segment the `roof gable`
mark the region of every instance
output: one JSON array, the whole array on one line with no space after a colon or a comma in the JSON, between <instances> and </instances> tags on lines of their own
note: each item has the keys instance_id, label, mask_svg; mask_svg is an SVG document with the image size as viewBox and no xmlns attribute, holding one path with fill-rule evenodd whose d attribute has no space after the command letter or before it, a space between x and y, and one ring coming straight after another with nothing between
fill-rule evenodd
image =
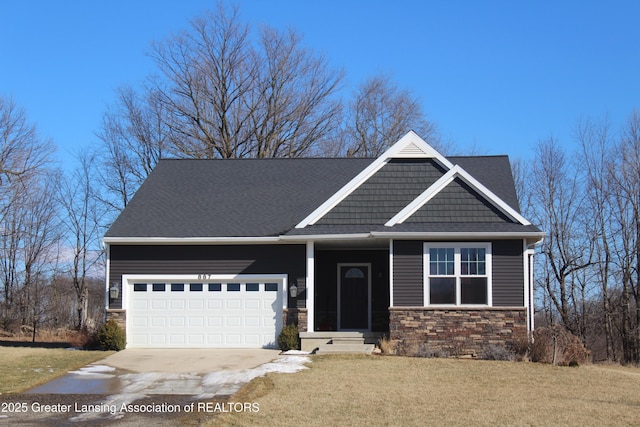
<instances>
[{"instance_id":1,"label":"roof gable","mask_svg":"<svg viewBox=\"0 0 640 427\"><path fill-rule=\"evenodd\" d=\"M519 214L519 212L510 206L494 193L481 183L474 178L458 165L456 165L403 209L399 212L384 225L391 227L397 224L401 224L429 202L437 195L450 186L455 182L467 184L468 189L464 189L466 193L482 199L498 210L504 215L506 220L519 223L523 225L530 225L531 223ZM451 209L455 209L456 203L456 197L450 197L448 203L451 207ZM459 189L466 188L458 185ZM462 192L458 191L458 195Z\"/></svg>"},{"instance_id":2,"label":"roof gable","mask_svg":"<svg viewBox=\"0 0 640 427\"><path fill-rule=\"evenodd\" d=\"M332 196L296 225L296 228L302 228L316 223L387 164L391 159L405 159L410 158L427 159L431 159L446 170L452 168L453 164L419 137L415 132L410 131L359 174Z\"/></svg>"},{"instance_id":3,"label":"roof gable","mask_svg":"<svg viewBox=\"0 0 640 427\"><path fill-rule=\"evenodd\" d=\"M475 199L484 201L483 206L495 210L499 218L506 221L530 226L530 222L520 215L509 165L489 167L486 160L483 167L478 167L478 161L467 160L468 165L474 165L479 170L487 170L483 173L488 177L497 170L502 170L501 179L491 179L492 183L501 187L501 192L506 195L515 206L511 205L472 176L458 164L454 164L435 150L413 132L409 132L374 162L304 219L295 226L299 229L312 225L383 224L388 227L403 223L455 180L464 182L466 191L472 191ZM423 209L420 215L411 221L415 223L418 218L426 219L424 213L428 209ZM509 169L508 180L504 175L505 166ZM455 198L444 202L455 206ZM420 170L419 164L429 166ZM394 183L393 175L399 178ZM475 206L481 211L480 205Z\"/></svg>"},{"instance_id":4,"label":"roof gable","mask_svg":"<svg viewBox=\"0 0 640 427\"><path fill-rule=\"evenodd\" d=\"M374 224L383 224L417 197L428 187L438 180L444 173L444 169L431 159L426 158L410 159L399 158L401 159L392 159L371 177L353 191L325 215L315 223L319 225Z\"/></svg>"}]
</instances>

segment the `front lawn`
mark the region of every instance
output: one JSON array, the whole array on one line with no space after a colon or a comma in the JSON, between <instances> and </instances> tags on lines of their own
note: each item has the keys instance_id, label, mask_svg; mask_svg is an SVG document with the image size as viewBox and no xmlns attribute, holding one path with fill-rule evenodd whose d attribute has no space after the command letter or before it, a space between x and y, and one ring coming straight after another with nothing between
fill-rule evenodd
<instances>
[{"instance_id":1,"label":"front lawn","mask_svg":"<svg viewBox=\"0 0 640 427\"><path fill-rule=\"evenodd\" d=\"M259 412L227 413L212 419L212 425L273 426L308 425L368 425L600 425L636 425L640 419L640 369L593 365L570 368L531 363L446 359L433 359L350 355L346 356L314 356L308 369L295 374L273 374L251 381L230 402L256 402L259 406Z\"/></svg>"},{"instance_id":2,"label":"front lawn","mask_svg":"<svg viewBox=\"0 0 640 427\"><path fill-rule=\"evenodd\" d=\"M89 363L105 358L114 352L57 349L24 347L0 347L0 394L23 392L65 374L69 371L77 369Z\"/></svg>"}]
</instances>

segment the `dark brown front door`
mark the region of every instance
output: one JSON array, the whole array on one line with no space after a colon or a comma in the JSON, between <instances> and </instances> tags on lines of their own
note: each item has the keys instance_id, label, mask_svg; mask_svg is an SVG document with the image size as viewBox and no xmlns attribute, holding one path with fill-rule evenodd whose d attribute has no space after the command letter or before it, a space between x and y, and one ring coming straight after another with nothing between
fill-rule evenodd
<instances>
[{"instance_id":1,"label":"dark brown front door","mask_svg":"<svg viewBox=\"0 0 640 427\"><path fill-rule=\"evenodd\" d=\"M369 265L361 264L339 264L339 288L338 292L339 306L339 324L338 329L343 330L369 330L370 283L369 272Z\"/></svg>"}]
</instances>

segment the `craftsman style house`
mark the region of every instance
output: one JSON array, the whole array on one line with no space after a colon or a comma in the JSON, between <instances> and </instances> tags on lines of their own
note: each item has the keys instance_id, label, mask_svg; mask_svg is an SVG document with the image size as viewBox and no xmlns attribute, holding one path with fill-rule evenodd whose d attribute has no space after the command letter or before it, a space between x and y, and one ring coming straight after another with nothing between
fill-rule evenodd
<instances>
[{"instance_id":1,"label":"craftsman style house","mask_svg":"<svg viewBox=\"0 0 640 427\"><path fill-rule=\"evenodd\" d=\"M532 266L533 248L545 235L521 215L507 156L444 157L411 131L377 159L331 158L195 160L161 160L104 237L107 254L107 317L116 319L126 328L128 347L273 347L284 323L297 323L304 349L311 350L350 340L368 341L384 332L395 340L417 340L437 348L459 343L472 353L487 345L500 345L533 329Z\"/></svg>"}]
</instances>

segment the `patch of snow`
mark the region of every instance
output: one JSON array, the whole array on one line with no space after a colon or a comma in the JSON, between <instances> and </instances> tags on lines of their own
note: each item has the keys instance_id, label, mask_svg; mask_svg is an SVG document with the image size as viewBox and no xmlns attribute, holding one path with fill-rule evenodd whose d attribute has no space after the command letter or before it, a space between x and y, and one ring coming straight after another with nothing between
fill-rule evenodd
<instances>
[{"instance_id":1,"label":"patch of snow","mask_svg":"<svg viewBox=\"0 0 640 427\"><path fill-rule=\"evenodd\" d=\"M285 352L280 353L283 355L310 355L311 353L311 352L299 350L289 350Z\"/></svg>"},{"instance_id":2,"label":"patch of snow","mask_svg":"<svg viewBox=\"0 0 640 427\"><path fill-rule=\"evenodd\" d=\"M112 367L104 365L89 365L82 368L81 369L82 371L93 372L111 372L117 370L113 367Z\"/></svg>"},{"instance_id":3,"label":"patch of snow","mask_svg":"<svg viewBox=\"0 0 640 427\"><path fill-rule=\"evenodd\" d=\"M304 364L311 363L310 357L298 356L286 356L278 358L271 362L259 366L255 368L239 371L221 371L215 372L205 375L202 382L204 393L197 397L202 399L210 398L216 395L231 395L238 391L242 386L255 378L263 376L270 372L277 373L294 373L307 368Z\"/></svg>"}]
</instances>

